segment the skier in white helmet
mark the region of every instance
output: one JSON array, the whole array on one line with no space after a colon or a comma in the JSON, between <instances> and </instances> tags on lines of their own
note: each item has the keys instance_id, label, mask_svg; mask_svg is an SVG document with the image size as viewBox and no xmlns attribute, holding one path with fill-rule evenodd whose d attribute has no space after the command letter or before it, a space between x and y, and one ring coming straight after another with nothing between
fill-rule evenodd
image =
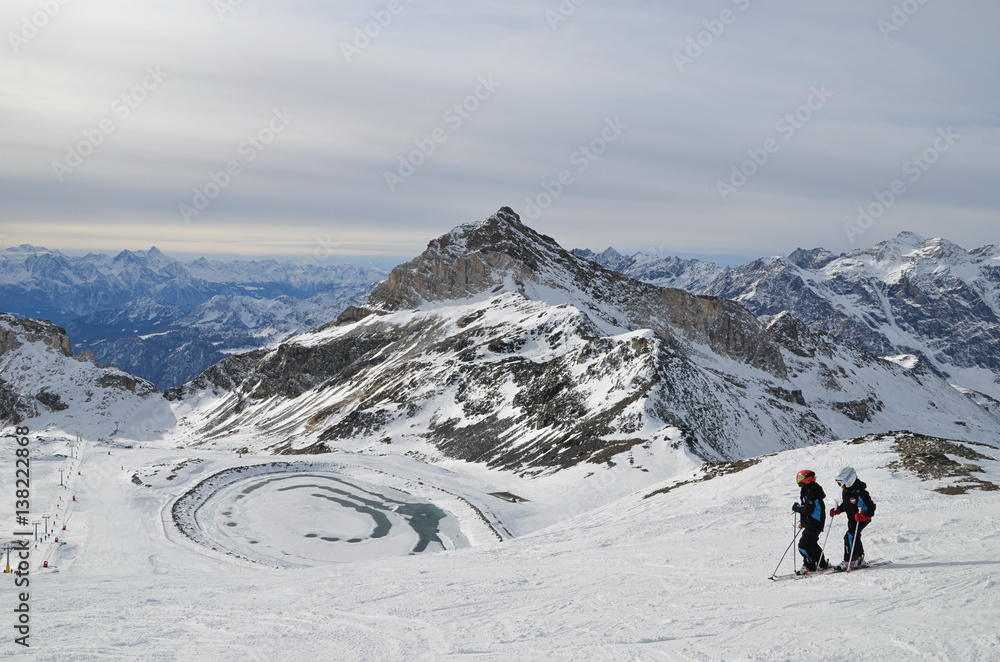
<instances>
[{"instance_id":1,"label":"skier in white helmet","mask_svg":"<svg viewBox=\"0 0 1000 662\"><path fill-rule=\"evenodd\" d=\"M853 467L845 467L838 472L835 478L838 485L842 488L843 502L837 508L831 509L830 516L834 517L841 512L846 513L848 518L848 529L844 539L844 560L839 566L843 571L849 567L864 567L864 549L861 537L861 533L871 520L875 513L876 505L867 491L867 485L859 479Z\"/></svg>"}]
</instances>

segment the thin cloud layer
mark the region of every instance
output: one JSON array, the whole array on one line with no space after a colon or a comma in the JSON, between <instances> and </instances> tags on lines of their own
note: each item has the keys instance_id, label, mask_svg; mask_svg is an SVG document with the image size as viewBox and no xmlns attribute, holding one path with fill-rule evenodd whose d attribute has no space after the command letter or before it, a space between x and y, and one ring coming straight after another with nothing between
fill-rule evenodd
<instances>
[{"instance_id":1,"label":"thin cloud layer","mask_svg":"<svg viewBox=\"0 0 1000 662\"><path fill-rule=\"evenodd\" d=\"M66 250L113 250L156 245L168 252L341 259L357 256L407 257L442 232L510 204L530 224L568 246L663 252L757 256L822 245L836 251L870 245L904 230L950 239L967 247L996 242L998 138L998 51L992 31L1000 18L1000 5L966 1L845 2L829 7L792 1L722 0L695 8L679 2L573 0L505 3L388 1L349 6L303 0L10 1L0 11L5 43L0 50L0 147L0 240L5 246L28 243Z\"/></svg>"}]
</instances>

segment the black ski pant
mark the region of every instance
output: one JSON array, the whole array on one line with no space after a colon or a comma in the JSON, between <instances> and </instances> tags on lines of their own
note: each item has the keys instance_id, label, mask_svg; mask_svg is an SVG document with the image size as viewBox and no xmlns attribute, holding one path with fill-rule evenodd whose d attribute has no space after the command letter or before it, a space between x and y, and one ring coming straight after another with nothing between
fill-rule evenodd
<instances>
[{"instance_id":1,"label":"black ski pant","mask_svg":"<svg viewBox=\"0 0 1000 662\"><path fill-rule=\"evenodd\" d=\"M861 537L862 532L869 522L857 522L849 518L848 525L848 530L844 538L844 562L854 562L864 557L864 549ZM851 554L853 544L853 559Z\"/></svg>"},{"instance_id":2,"label":"black ski pant","mask_svg":"<svg viewBox=\"0 0 1000 662\"><path fill-rule=\"evenodd\" d=\"M826 558L822 558L822 550L817 541L822 530L816 529L804 528L799 541L798 549L803 558L805 567L811 571L817 569L817 565L822 568L827 566Z\"/></svg>"}]
</instances>

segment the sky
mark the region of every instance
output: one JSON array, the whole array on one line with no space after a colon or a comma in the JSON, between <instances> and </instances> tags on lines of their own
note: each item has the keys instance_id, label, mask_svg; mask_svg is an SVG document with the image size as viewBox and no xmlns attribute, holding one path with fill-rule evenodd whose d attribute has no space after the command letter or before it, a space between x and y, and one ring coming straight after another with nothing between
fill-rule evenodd
<instances>
[{"instance_id":1,"label":"sky","mask_svg":"<svg viewBox=\"0 0 1000 662\"><path fill-rule=\"evenodd\" d=\"M712 0L701 4L644 0L441 1L387 0L346 3L293 0L4 0L0 15L0 249L25 243L71 252L158 248L169 254L399 262L420 252L430 239L510 205L532 227L569 247L718 257L722 263L820 246L839 252L871 246L906 230L972 247L1000 242L995 228L1000 201L1000 47L995 37L1000 4L983 0L850 0L827 4L794 0Z\"/></svg>"}]
</instances>

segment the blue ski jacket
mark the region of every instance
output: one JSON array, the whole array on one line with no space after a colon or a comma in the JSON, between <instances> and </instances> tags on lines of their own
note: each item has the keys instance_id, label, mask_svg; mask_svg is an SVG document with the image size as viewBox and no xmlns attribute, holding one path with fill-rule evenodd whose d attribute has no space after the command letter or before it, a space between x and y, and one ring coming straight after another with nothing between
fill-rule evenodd
<instances>
[{"instance_id":1,"label":"blue ski jacket","mask_svg":"<svg viewBox=\"0 0 1000 662\"><path fill-rule=\"evenodd\" d=\"M793 505L793 510L800 514L800 524L803 529L822 531L825 526L826 513L824 504L825 492L819 484L814 482L801 486L799 503Z\"/></svg>"}]
</instances>

